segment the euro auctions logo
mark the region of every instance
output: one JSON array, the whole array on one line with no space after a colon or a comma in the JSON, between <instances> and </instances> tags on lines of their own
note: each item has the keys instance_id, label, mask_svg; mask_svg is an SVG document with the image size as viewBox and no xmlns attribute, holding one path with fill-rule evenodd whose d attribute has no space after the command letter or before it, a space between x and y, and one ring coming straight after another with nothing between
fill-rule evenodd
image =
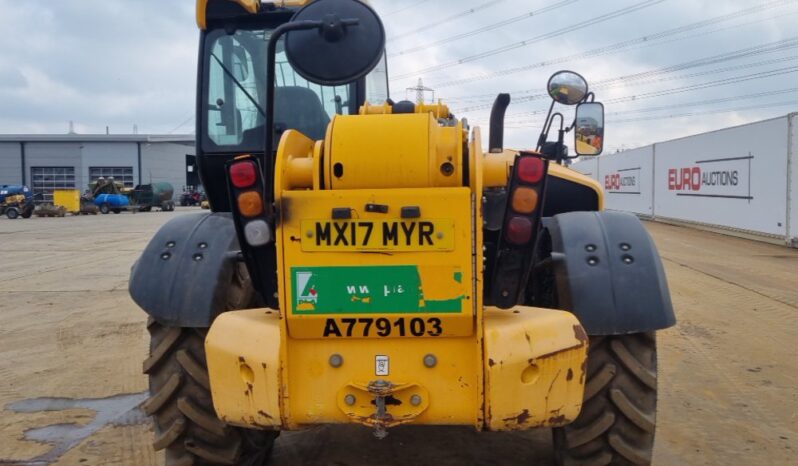
<instances>
[{"instance_id":1,"label":"euro auctions logo","mask_svg":"<svg viewBox=\"0 0 798 466\"><path fill-rule=\"evenodd\" d=\"M640 167L633 168L626 168L615 171L605 175L604 182L605 192L612 194L641 194L640 177Z\"/></svg>"},{"instance_id":2,"label":"euro auctions logo","mask_svg":"<svg viewBox=\"0 0 798 466\"><path fill-rule=\"evenodd\" d=\"M751 155L743 157L737 157L695 161L693 166L674 168L669 168L667 172L667 185L669 191L675 191L677 196L685 196L752 200L750 185L751 164L754 157Z\"/></svg>"}]
</instances>

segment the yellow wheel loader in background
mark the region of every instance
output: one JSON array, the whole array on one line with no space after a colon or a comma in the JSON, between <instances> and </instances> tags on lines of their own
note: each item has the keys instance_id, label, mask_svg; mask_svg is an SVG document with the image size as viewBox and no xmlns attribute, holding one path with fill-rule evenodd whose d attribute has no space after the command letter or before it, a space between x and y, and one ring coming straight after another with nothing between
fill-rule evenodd
<instances>
[{"instance_id":1,"label":"yellow wheel loader in background","mask_svg":"<svg viewBox=\"0 0 798 466\"><path fill-rule=\"evenodd\" d=\"M355 0L284 1L265 4L255 0L198 0L197 15L201 33L197 99L197 159L212 212L179 216L161 227L131 271L130 295L150 316L151 351L143 366L150 379L150 397L142 407L155 420L155 449L165 449L167 465L264 463L279 432L324 424L362 423L380 439L399 424L464 425L493 432L552 427L558 464L649 464L654 440L657 379L655 331L675 324L663 268L651 239L635 216L602 211L603 194L598 183L565 167L564 134L575 131L578 154L598 155L603 137L603 109L578 73L557 72L547 84L553 101L535 152L503 149L503 119L510 97L499 93L491 117L488 151L484 153L480 130L453 116L445 105L419 105L389 100L384 56L385 32L374 10ZM556 104L578 106L572 125L555 108ZM559 119L558 140L547 141L552 124Z\"/></svg>"}]
</instances>

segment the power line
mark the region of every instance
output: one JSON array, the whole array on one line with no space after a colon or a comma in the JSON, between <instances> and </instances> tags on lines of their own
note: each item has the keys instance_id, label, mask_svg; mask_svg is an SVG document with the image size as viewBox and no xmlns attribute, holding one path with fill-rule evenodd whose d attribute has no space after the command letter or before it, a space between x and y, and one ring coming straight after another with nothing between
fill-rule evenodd
<instances>
[{"instance_id":1,"label":"power line","mask_svg":"<svg viewBox=\"0 0 798 466\"><path fill-rule=\"evenodd\" d=\"M707 65L774 52L782 51L798 47L798 37L784 40L704 58L657 69L598 81L595 85L591 86L592 89L604 89L620 86L649 84L723 73L732 71L785 62L798 59L798 56L790 56L750 63L713 69L701 72L672 76L663 76L674 72ZM549 98L544 88L513 93L515 103L528 102ZM491 103L487 103L454 109L459 113L468 112L490 108ZM482 100L492 99L494 95L488 94ZM517 93L530 94L517 97Z\"/></svg>"},{"instance_id":2,"label":"power line","mask_svg":"<svg viewBox=\"0 0 798 466\"><path fill-rule=\"evenodd\" d=\"M401 13L407 10L418 6L428 1L429 0L421 0L414 3L383 14L383 16L387 16Z\"/></svg>"},{"instance_id":3,"label":"power line","mask_svg":"<svg viewBox=\"0 0 798 466\"><path fill-rule=\"evenodd\" d=\"M195 117L193 113L192 114L189 118L188 118L182 122L173 129L166 134L172 134L185 125L192 121Z\"/></svg>"},{"instance_id":4,"label":"power line","mask_svg":"<svg viewBox=\"0 0 798 466\"><path fill-rule=\"evenodd\" d=\"M798 47L798 36L787 39L771 42L685 62L680 63L642 72L601 80L592 85L591 88L602 88L617 82L632 82L651 77L688 69L764 54L782 51ZM481 102L495 98L495 93L448 98L446 102ZM545 96L546 89L539 89L511 91L512 95L517 98L518 94L538 93ZM468 107L469 111L476 108Z\"/></svg>"},{"instance_id":5,"label":"power line","mask_svg":"<svg viewBox=\"0 0 798 466\"><path fill-rule=\"evenodd\" d=\"M603 15L553 31L533 37L529 39L518 42L462 58L457 60L436 65L395 76L395 80L411 77L419 74L441 70L490 57L539 42L563 35L606 21L630 14L639 10L664 2L665 0L645 0L637 4L629 7L625 7Z\"/></svg>"},{"instance_id":6,"label":"power line","mask_svg":"<svg viewBox=\"0 0 798 466\"><path fill-rule=\"evenodd\" d=\"M793 88L782 89L771 91L743 95L714 99L661 106L607 113L608 116L627 115L632 114L653 112L665 110L723 103L739 100L767 97L792 93L798 93L798 87L791 87Z\"/></svg>"},{"instance_id":7,"label":"power line","mask_svg":"<svg viewBox=\"0 0 798 466\"><path fill-rule=\"evenodd\" d=\"M650 121L666 119L681 118L705 115L723 113L738 112L742 111L787 106L798 105L798 100L793 100L791 101L787 101L765 104L761 104L743 107L714 110L701 112L690 112L686 113L638 118L633 118L613 120L609 120L607 124L614 124L634 122L645 121Z\"/></svg>"},{"instance_id":8,"label":"power line","mask_svg":"<svg viewBox=\"0 0 798 466\"><path fill-rule=\"evenodd\" d=\"M389 42L393 41L427 30L438 27L442 24L470 15L479 11L493 7L497 4L506 0L493 0L484 3L477 6L450 16L416 28L412 30L406 31L388 38Z\"/></svg>"},{"instance_id":9,"label":"power line","mask_svg":"<svg viewBox=\"0 0 798 466\"><path fill-rule=\"evenodd\" d=\"M527 65L499 70L434 84L435 88L442 88L461 85L469 83L522 72L544 67L573 61L586 58L592 58L619 52L624 50L631 49L636 45L640 48L667 43L722 31L733 27L738 28L743 26L773 19L773 16L764 19L703 32L695 35L677 38L670 41L656 42L662 39L678 35L760 12L789 4L794 4L797 0L777 0L768 3L707 19L657 33L623 41L570 55Z\"/></svg>"},{"instance_id":10,"label":"power line","mask_svg":"<svg viewBox=\"0 0 798 466\"><path fill-rule=\"evenodd\" d=\"M416 52L434 47L441 44L448 43L485 32L500 28L530 18L542 15L544 13L549 12L576 2L581 0L563 0L548 6L527 12L523 14L473 30L421 45L405 49L388 55L390 57L412 54Z\"/></svg>"},{"instance_id":11,"label":"power line","mask_svg":"<svg viewBox=\"0 0 798 466\"><path fill-rule=\"evenodd\" d=\"M798 93L798 87L794 87L784 89L727 97L682 103L669 105L626 110L615 112L608 112L606 116L620 116L655 112L665 110L670 110L716 104L751 99L769 97L794 93ZM539 119L525 119L509 123L511 128L513 125L539 123ZM537 111L528 113L530 116L547 114L547 110L542 109Z\"/></svg>"},{"instance_id":12,"label":"power line","mask_svg":"<svg viewBox=\"0 0 798 466\"><path fill-rule=\"evenodd\" d=\"M606 104L622 103L683 93L693 91L739 83L757 79L761 79L789 74L798 72L798 66L793 66L733 77L691 85L639 94L611 99L604 102ZM524 121L520 121L516 123L524 123ZM526 120L530 122L534 120Z\"/></svg>"}]
</instances>

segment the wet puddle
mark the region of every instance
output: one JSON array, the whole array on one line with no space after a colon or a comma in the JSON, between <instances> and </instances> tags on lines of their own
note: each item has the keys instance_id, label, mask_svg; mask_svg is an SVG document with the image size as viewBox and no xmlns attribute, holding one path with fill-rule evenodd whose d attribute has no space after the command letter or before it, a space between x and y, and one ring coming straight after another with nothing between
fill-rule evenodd
<instances>
[{"instance_id":1,"label":"wet puddle","mask_svg":"<svg viewBox=\"0 0 798 466\"><path fill-rule=\"evenodd\" d=\"M57 424L26 430L24 436L25 440L51 444L53 448L47 452L32 459L20 462L4 460L0 457L0 465L19 464L34 465L51 463L101 429L107 426L126 426L139 424L147 421L147 417L137 406L147 398L146 392L141 393L127 394L95 399L41 398L23 400L9 404L4 409L18 413L30 413L46 411L60 411L72 409L88 409L94 411L95 415L91 422L85 425L69 424Z\"/></svg>"}]
</instances>

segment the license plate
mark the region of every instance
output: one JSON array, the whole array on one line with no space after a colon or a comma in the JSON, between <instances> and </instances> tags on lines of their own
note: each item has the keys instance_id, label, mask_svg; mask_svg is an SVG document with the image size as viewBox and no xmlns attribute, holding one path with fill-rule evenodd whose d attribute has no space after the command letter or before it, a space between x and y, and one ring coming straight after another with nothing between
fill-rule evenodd
<instances>
[{"instance_id":1,"label":"license plate","mask_svg":"<svg viewBox=\"0 0 798 466\"><path fill-rule=\"evenodd\" d=\"M301 220L301 246L303 251L312 252L333 251L337 252L348 251L448 251L454 250L454 222L450 220L381 220L377 221L352 219L344 221L316 220Z\"/></svg>"}]
</instances>

